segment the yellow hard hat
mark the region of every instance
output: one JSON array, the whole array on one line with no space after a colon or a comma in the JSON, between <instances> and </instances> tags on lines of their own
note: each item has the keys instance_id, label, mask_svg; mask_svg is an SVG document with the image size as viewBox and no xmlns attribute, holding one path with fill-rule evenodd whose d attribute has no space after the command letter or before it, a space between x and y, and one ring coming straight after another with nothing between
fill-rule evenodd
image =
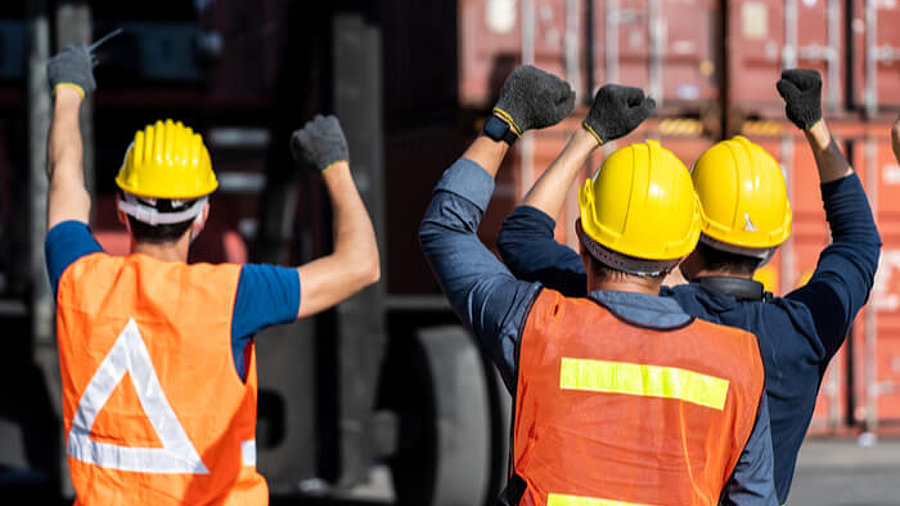
<instances>
[{"instance_id":1,"label":"yellow hard hat","mask_svg":"<svg viewBox=\"0 0 900 506\"><path fill-rule=\"evenodd\" d=\"M779 165L772 156L761 147L739 135L732 139L719 142L704 152L693 167L691 177L702 206L704 216L701 241L713 247L740 254L763 257L773 248L784 242L791 233L792 214L786 191L784 177Z\"/></svg>"},{"instance_id":2,"label":"yellow hard hat","mask_svg":"<svg viewBox=\"0 0 900 506\"><path fill-rule=\"evenodd\" d=\"M217 188L218 184L212 168L209 154L200 135L181 123L168 119L148 126L137 132L133 141L126 153L125 158L116 179L116 184L125 192L143 197L166 199L192 199L211 194Z\"/></svg>"},{"instance_id":3,"label":"yellow hard hat","mask_svg":"<svg viewBox=\"0 0 900 506\"><path fill-rule=\"evenodd\" d=\"M667 269L695 248L700 232L701 212L688 170L678 158L653 139L617 150L609 157L593 177L586 180L579 193L579 199L582 229L589 239L586 245L594 256L598 256L589 244L592 239L604 248L628 257L659 262L669 260Z\"/></svg>"}]
</instances>

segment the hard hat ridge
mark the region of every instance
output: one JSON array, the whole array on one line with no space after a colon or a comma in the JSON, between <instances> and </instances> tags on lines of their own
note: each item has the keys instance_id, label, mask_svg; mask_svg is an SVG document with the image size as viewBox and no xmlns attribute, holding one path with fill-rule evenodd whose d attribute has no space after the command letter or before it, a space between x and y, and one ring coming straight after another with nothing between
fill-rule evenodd
<instances>
[{"instance_id":1,"label":"hard hat ridge","mask_svg":"<svg viewBox=\"0 0 900 506\"><path fill-rule=\"evenodd\" d=\"M647 275L659 274L670 269L694 249L700 233L700 207L692 187L689 173L680 160L653 139L617 150L607 159L593 177L586 180L579 193L583 238L587 250L598 260L611 267L634 274Z\"/></svg>"},{"instance_id":2,"label":"hard hat ridge","mask_svg":"<svg viewBox=\"0 0 900 506\"><path fill-rule=\"evenodd\" d=\"M781 167L773 157L760 146L741 136L720 142L705 151L693 166L691 176L703 210L703 218L701 241L710 246L727 252L764 259L771 256L772 250L785 241L791 232L792 214Z\"/></svg>"},{"instance_id":3,"label":"hard hat ridge","mask_svg":"<svg viewBox=\"0 0 900 506\"><path fill-rule=\"evenodd\" d=\"M211 194L217 188L218 184L212 168L210 158L201 136L182 123L169 119L157 121L136 133L133 141L126 152L124 160L116 179L117 186L127 193L150 198L177 199L194 199Z\"/></svg>"}]
</instances>

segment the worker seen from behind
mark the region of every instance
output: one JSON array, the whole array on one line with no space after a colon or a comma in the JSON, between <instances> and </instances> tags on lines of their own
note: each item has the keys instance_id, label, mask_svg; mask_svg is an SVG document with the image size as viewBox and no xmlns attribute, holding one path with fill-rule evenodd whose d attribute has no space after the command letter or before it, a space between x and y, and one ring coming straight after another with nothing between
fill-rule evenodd
<instances>
[{"instance_id":1,"label":"worker seen from behind","mask_svg":"<svg viewBox=\"0 0 900 506\"><path fill-rule=\"evenodd\" d=\"M570 298L537 282L518 281L480 241L476 232L492 194L495 176L511 144L526 130L554 125L571 113L574 97L568 83L528 65L514 71L502 88L499 101L482 134L442 176L419 230L420 243L435 275L455 311L488 351L515 399L511 479L499 500L504 505L570 506L594 504L711 505L719 504L775 505L768 413L765 405L763 367L755 337L748 332L704 322L688 316L674 300L657 296L664 277L693 249L700 233L700 210L686 167L670 152L652 140L617 150L581 189L579 196L581 215L576 224L581 246L587 297ZM580 167L600 144L626 135L650 115L656 104L639 89L608 84L599 91L581 129L574 133L553 165ZM568 188L556 188L561 199Z\"/></svg>"},{"instance_id":2,"label":"worker seen from behind","mask_svg":"<svg viewBox=\"0 0 900 506\"><path fill-rule=\"evenodd\" d=\"M265 327L313 315L343 300L379 279L379 259L373 228L350 174L347 145L336 117L317 117L291 137L293 154L320 171L334 210L334 253L293 269L268 265L186 264L191 241L202 230L210 211L209 198L218 185L201 136L179 122L159 121L136 133L117 176L119 217L131 235L131 255L119 258L105 253L88 228L91 198L84 185L79 110L85 96L95 91L90 50L84 45L71 46L50 60L47 71L55 102L49 140L47 173L49 180L46 262L57 303L57 333L62 381L66 452L77 504L267 504L266 482L256 469L255 439L257 384L253 335Z\"/></svg>"},{"instance_id":3,"label":"worker seen from behind","mask_svg":"<svg viewBox=\"0 0 900 506\"><path fill-rule=\"evenodd\" d=\"M661 295L675 300L685 312L705 320L747 330L758 336L765 367L775 465L774 477L780 503L787 501L798 452L811 420L818 391L828 363L840 347L858 311L867 302L877 268L881 242L862 185L834 141L822 116L820 96L822 83L817 71L785 70L776 87L786 103L786 116L804 133L815 158L823 202L833 241L820 254L817 266L808 282L783 297L773 297L752 277L791 233L792 215L781 167L763 148L740 136L718 143L703 153L693 166L692 178L704 212L700 242L680 267L689 284L663 288ZM583 285L590 276L573 250L556 242L553 233L566 190L574 181L580 167L558 165L548 170L504 223L497 243L504 261L518 278L542 283L574 298L588 295Z\"/></svg>"}]
</instances>

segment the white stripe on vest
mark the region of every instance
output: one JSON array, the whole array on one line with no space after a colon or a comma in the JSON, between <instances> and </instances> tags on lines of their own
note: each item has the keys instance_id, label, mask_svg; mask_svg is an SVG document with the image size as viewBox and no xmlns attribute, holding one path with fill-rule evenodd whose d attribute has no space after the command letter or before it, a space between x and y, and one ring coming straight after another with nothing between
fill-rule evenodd
<instances>
[{"instance_id":1,"label":"white stripe on vest","mask_svg":"<svg viewBox=\"0 0 900 506\"><path fill-rule=\"evenodd\" d=\"M68 438L67 453L77 460L102 467L135 472L162 474L208 474L209 472L176 416L165 396L145 344L136 323L132 317L95 373L80 399ZM128 447L96 441L90 438L90 432L97 416L127 371L130 375L142 407L163 448Z\"/></svg>"}]
</instances>

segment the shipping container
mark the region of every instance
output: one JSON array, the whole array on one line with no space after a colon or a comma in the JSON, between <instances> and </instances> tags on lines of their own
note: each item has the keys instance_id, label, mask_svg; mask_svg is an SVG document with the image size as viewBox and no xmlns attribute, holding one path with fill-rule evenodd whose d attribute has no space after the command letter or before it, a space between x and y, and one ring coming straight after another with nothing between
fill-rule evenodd
<instances>
[{"instance_id":1,"label":"shipping container","mask_svg":"<svg viewBox=\"0 0 900 506\"><path fill-rule=\"evenodd\" d=\"M741 0L728 3L728 37L724 44L728 61L728 99L731 106L744 115L774 118L782 118L783 104L774 86L783 68L801 67L818 70L824 79L823 102L831 112L840 111L844 104L842 84L845 80L843 2L839 0Z\"/></svg>"},{"instance_id":2,"label":"shipping container","mask_svg":"<svg viewBox=\"0 0 900 506\"><path fill-rule=\"evenodd\" d=\"M869 116L878 115L879 108L900 109L900 32L897 28L900 23L900 3L896 0L853 0L847 3L852 11L848 13L850 30L852 35L853 51L850 57L853 66L852 79L852 98L855 106L864 108Z\"/></svg>"},{"instance_id":3,"label":"shipping container","mask_svg":"<svg viewBox=\"0 0 900 506\"><path fill-rule=\"evenodd\" d=\"M461 0L459 4L460 16L460 103L467 107L484 108L491 105L507 74L520 63L530 61L539 67L569 80L582 97L591 94L586 88L588 81L595 87L606 82L620 82L647 89L663 105L674 105L694 111L712 108L718 98L716 76L717 9L711 0L629 0L592 3L591 29L594 35L589 45L585 33L588 23L583 2L568 0L534 0L530 2L517 2L513 0ZM588 61L593 72L588 80Z\"/></svg>"}]
</instances>

